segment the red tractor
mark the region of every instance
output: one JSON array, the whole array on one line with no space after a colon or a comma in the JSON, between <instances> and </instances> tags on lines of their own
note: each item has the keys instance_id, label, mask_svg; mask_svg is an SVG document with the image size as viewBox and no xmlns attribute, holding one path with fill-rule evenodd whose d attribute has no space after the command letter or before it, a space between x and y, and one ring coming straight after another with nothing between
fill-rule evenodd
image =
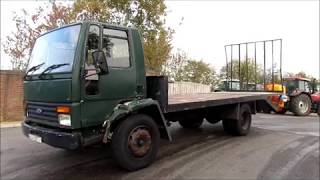
<instances>
[{"instance_id":1,"label":"red tractor","mask_svg":"<svg viewBox=\"0 0 320 180\"><path fill-rule=\"evenodd\" d=\"M293 78L288 78L284 79L284 85L286 88L286 95L289 97L289 101L285 102L285 107L280 110L276 112L279 113L283 113L283 114L287 111L292 111L295 115L300 116L304 116L308 115L312 112L317 112L319 115L320 107L320 84L310 80L311 79L295 77Z\"/></svg>"}]
</instances>

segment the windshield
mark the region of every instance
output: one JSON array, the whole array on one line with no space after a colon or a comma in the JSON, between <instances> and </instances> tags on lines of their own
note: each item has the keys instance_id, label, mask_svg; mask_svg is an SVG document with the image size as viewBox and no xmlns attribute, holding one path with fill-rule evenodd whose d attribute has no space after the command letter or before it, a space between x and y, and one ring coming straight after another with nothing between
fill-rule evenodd
<instances>
[{"instance_id":1,"label":"windshield","mask_svg":"<svg viewBox=\"0 0 320 180\"><path fill-rule=\"evenodd\" d=\"M67 63L68 65L57 68L49 72L69 72L72 70L72 66L74 58L76 48L81 25L75 25L56 30L42 36L37 39L31 54L30 61L28 67L28 69L43 63L39 68L40 69L35 70L32 74L39 74L45 69L52 65L57 64Z\"/></svg>"}]
</instances>

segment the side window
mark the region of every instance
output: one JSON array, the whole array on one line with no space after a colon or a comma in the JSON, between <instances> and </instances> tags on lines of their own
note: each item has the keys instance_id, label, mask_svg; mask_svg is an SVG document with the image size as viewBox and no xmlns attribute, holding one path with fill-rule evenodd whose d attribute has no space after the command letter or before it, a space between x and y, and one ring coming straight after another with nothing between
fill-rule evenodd
<instances>
[{"instance_id":1,"label":"side window","mask_svg":"<svg viewBox=\"0 0 320 180\"><path fill-rule=\"evenodd\" d=\"M299 85L298 83L299 86L298 86L300 90L305 90L305 85L304 81L298 81Z\"/></svg>"},{"instance_id":2,"label":"side window","mask_svg":"<svg viewBox=\"0 0 320 180\"><path fill-rule=\"evenodd\" d=\"M309 83L307 82L305 82L305 90L306 92L310 92Z\"/></svg>"},{"instance_id":3,"label":"side window","mask_svg":"<svg viewBox=\"0 0 320 180\"><path fill-rule=\"evenodd\" d=\"M109 29L105 28L103 30L103 43L102 48L105 53L109 67L113 67L124 68L130 67L130 63L129 48L127 34L125 31Z\"/></svg>"},{"instance_id":4,"label":"side window","mask_svg":"<svg viewBox=\"0 0 320 180\"><path fill-rule=\"evenodd\" d=\"M89 30L86 48L86 53L85 68L86 72L85 85L85 89L86 95L95 95L99 94L99 87L98 80L99 78L97 74L92 55L93 52L99 49L100 35L100 30L99 26L95 25L91 25Z\"/></svg>"}]
</instances>

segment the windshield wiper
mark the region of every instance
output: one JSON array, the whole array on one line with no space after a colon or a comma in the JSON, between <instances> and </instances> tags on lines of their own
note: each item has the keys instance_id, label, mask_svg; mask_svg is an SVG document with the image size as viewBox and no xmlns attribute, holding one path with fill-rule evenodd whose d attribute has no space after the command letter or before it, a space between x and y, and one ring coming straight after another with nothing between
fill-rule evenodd
<instances>
[{"instance_id":1,"label":"windshield wiper","mask_svg":"<svg viewBox=\"0 0 320 180\"><path fill-rule=\"evenodd\" d=\"M26 76L27 76L29 72L33 72L37 70L43 65L45 64L44 61L43 63L33 66L29 69L26 71L24 78L26 78Z\"/></svg>"},{"instance_id":2,"label":"windshield wiper","mask_svg":"<svg viewBox=\"0 0 320 180\"><path fill-rule=\"evenodd\" d=\"M69 63L64 63L62 64L54 64L48 67L43 71L42 72L42 73L38 76L41 80L42 78L45 74L47 72L52 70L63 66L70 65Z\"/></svg>"}]
</instances>

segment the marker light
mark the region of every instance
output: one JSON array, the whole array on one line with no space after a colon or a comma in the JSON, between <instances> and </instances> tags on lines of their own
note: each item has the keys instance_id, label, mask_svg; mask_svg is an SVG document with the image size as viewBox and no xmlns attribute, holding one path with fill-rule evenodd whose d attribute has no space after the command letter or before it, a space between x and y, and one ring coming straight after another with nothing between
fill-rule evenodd
<instances>
[{"instance_id":1,"label":"marker light","mask_svg":"<svg viewBox=\"0 0 320 180\"><path fill-rule=\"evenodd\" d=\"M62 113L67 114L65 113L70 113L70 107L66 106L58 106L56 111L58 112L56 113Z\"/></svg>"}]
</instances>

